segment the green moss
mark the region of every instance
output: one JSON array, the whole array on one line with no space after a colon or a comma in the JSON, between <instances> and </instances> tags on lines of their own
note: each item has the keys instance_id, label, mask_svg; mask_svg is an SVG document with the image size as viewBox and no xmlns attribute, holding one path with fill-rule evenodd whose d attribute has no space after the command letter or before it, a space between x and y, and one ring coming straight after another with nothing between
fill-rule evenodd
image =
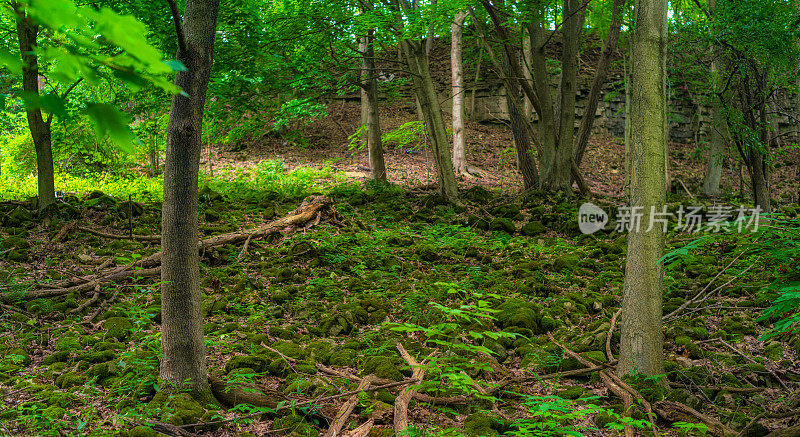
<instances>
[{"instance_id":1,"label":"green moss","mask_svg":"<svg viewBox=\"0 0 800 437\"><path fill-rule=\"evenodd\" d=\"M532 237L537 236L543 233L547 230L545 226L538 220L534 220L527 223L521 228L521 233L526 236Z\"/></svg>"},{"instance_id":2,"label":"green moss","mask_svg":"<svg viewBox=\"0 0 800 437\"><path fill-rule=\"evenodd\" d=\"M42 416L51 420L59 420L63 418L66 413L65 409L59 406L55 405L51 405L42 411Z\"/></svg>"},{"instance_id":3,"label":"green moss","mask_svg":"<svg viewBox=\"0 0 800 437\"><path fill-rule=\"evenodd\" d=\"M138 426L128 431L128 437L157 437L158 433L150 427L144 426Z\"/></svg>"},{"instance_id":4,"label":"green moss","mask_svg":"<svg viewBox=\"0 0 800 437\"><path fill-rule=\"evenodd\" d=\"M103 323L103 328L106 333L106 337L114 338L125 341L130 335L134 327L131 321L126 317L109 317Z\"/></svg>"},{"instance_id":5,"label":"green moss","mask_svg":"<svg viewBox=\"0 0 800 437\"><path fill-rule=\"evenodd\" d=\"M193 399L188 394L182 393L172 396L166 403L165 412L162 412L162 419L166 422L177 426L199 422L205 411L205 410L197 401Z\"/></svg>"},{"instance_id":6,"label":"green moss","mask_svg":"<svg viewBox=\"0 0 800 437\"><path fill-rule=\"evenodd\" d=\"M236 369L248 368L252 369L257 373L263 372L267 370L267 366L271 361L268 357L260 355L251 355L247 356L234 356L229 359L225 366L225 372L229 373Z\"/></svg>"},{"instance_id":7,"label":"green moss","mask_svg":"<svg viewBox=\"0 0 800 437\"><path fill-rule=\"evenodd\" d=\"M401 360L392 357L376 356L366 358L362 367L361 375L364 376L371 374L383 379L400 380L404 377L400 372L398 366L401 365Z\"/></svg>"},{"instance_id":8,"label":"green moss","mask_svg":"<svg viewBox=\"0 0 800 437\"><path fill-rule=\"evenodd\" d=\"M15 364L25 367L31 364L31 358L27 351L21 348L14 348L6 352L6 359L9 360Z\"/></svg>"},{"instance_id":9,"label":"green moss","mask_svg":"<svg viewBox=\"0 0 800 437\"><path fill-rule=\"evenodd\" d=\"M516 232L516 228L511 220L507 218L497 218L492 220L490 226L490 230L496 231L505 232L512 235Z\"/></svg>"},{"instance_id":10,"label":"green moss","mask_svg":"<svg viewBox=\"0 0 800 437\"><path fill-rule=\"evenodd\" d=\"M90 363L101 363L105 362L110 361L116 358L116 352L112 350L103 350L101 351L95 351L82 354L77 357L77 361L86 361Z\"/></svg>"},{"instance_id":11,"label":"green moss","mask_svg":"<svg viewBox=\"0 0 800 437\"><path fill-rule=\"evenodd\" d=\"M300 437L318 437L320 432L306 422L304 420L302 415L292 414L276 419L273 424L271 429L280 430L282 435L290 435Z\"/></svg>"},{"instance_id":12,"label":"green moss","mask_svg":"<svg viewBox=\"0 0 800 437\"><path fill-rule=\"evenodd\" d=\"M472 437L496 436L501 434L503 430L503 425L499 418L493 415L482 412L469 415L465 420L464 425L465 435Z\"/></svg>"}]
</instances>

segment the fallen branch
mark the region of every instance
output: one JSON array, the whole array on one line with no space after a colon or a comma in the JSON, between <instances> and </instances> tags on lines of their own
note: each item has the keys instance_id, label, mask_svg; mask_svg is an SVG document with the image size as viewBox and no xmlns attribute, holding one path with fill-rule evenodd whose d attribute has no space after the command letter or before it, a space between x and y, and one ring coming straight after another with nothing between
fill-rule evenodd
<instances>
[{"instance_id":1,"label":"fallen branch","mask_svg":"<svg viewBox=\"0 0 800 437\"><path fill-rule=\"evenodd\" d=\"M612 336L618 317L621 315L622 309L621 307L620 309L616 311L612 317L610 324L609 330L606 339L606 345L605 343L607 359L609 363L613 362L614 358L611 347Z\"/></svg>"},{"instance_id":2,"label":"fallen branch","mask_svg":"<svg viewBox=\"0 0 800 437\"><path fill-rule=\"evenodd\" d=\"M70 311L70 314L76 314L80 313L87 308L95 303L99 299L100 293L100 284L95 282L94 292L91 298L86 301L76 308Z\"/></svg>"},{"instance_id":3,"label":"fallen branch","mask_svg":"<svg viewBox=\"0 0 800 437\"><path fill-rule=\"evenodd\" d=\"M721 338L717 340L722 344L730 349L734 352L741 356L746 360L751 363L756 364L761 364L756 361L739 350ZM791 391L789 388L777 374L776 372L767 368L767 370L780 384L786 391Z\"/></svg>"},{"instance_id":4,"label":"fallen branch","mask_svg":"<svg viewBox=\"0 0 800 437\"><path fill-rule=\"evenodd\" d=\"M346 433L346 437L364 437L368 436L370 432L374 425L374 419L370 418L368 421L351 431Z\"/></svg>"},{"instance_id":5,"label":"fallen branch","mask_svg":"<svg viewBox=\"0 0 800 437\"><path fill-rule=\"evenodd\" d=\"M88 227L79 226L77 229L99 237L110 239L123 239L128 240L130 239L138 241L157 242L161 242L161 235L153 235L149 236L145 235L120 235L102 232L97 230L92 229Z\"/></svg>"},{"instance_id":6,"label":"fallen branch","mask_svg":"<svg viewBox=\"0 0 800 437\"><path fill-rule=\"evenodd\" d=\"M342 406L337 414L333 423L329 428L324 435L326 437L338 437L348 418L358 402L358 393L351 396ZM357 389L359 393L370 386L370 385L375 376L369 375L362 380Z\"/></svg>"},{"instance_id":7,"label":"fallen branch","mask_svg":"<svg viewBox=\"0 0 800 437\"><path fill-rule=\"evenodd\" d=\"M697 419L709 427L708 431L714 435L724 436L731 436L739 434L736 431L728 427L716 419L699 412L688 406L677 402L669 401L659 401L654 404L654 408L658 415L672 422L691 422L691 419Z\"/></svg>"},{"instance_id":8,"label":"fallen branch","mask_svg":"<svg viewBox=\"0 0 800 437\"><path fill-rule=\"evenodd\" d=\"M159 266L161 258L160 251L129 265L120 267L105 275L93 275L80 278L84 282L76 285L66 286L36 290L22 294L0 294L0 303L9 303L44 298L49 298L76 292L82 292L92 290L95 282L102 283L114 282L132 277L143 277L160 276L161 270ZM296 228L309 222L324 210L330 207L332 202L327 196L310 196L294 211L287 216L257 228L205 238L200 241L197 248L202 249L242 242L252 238L259 238L271 234L277 233L288 228ZM132 270L136 267L148 267L152 268ZM73 284L76 280L69 280L66 284Z\"/></svg>"},{"instance_id":9,"label":"fallen branch","mask_svg":"<svg viewBox=\"0 0 800 437\"><path fill-rule=\"evenodd\" d=\"M404 435L405 431L408 427L408 405L416 390L409 388L395 398L394 411L394 424L395 434L399 436ZM420 365L405 349L400 342L396 342L396 346L400 354L404 359L412 368L412 379L423 380L425 373L425 368Z\"/></svg>"}]
</instances>

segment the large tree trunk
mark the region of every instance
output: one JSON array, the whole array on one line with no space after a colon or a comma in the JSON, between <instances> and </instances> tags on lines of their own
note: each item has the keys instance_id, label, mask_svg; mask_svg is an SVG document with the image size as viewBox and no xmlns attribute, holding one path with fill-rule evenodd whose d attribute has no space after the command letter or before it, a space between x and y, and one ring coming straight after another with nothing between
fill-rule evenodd
<instances>
[{"instance_id":1,"label":"large tree trunk","mask_svg":"<svg viewBox=\"0 0 800 437\"><path fill-rule=\"evenodd\" d=\"M26 113L29 127L34 144L37 160L38 206L40 211L55 202L54 171L50 122L45 122L40 108L27 108ZM15 11L17 15L16 26L19 46L23 63L22 74L22 85L23 91L32 95L39 96L39 71L37 55L33 51L37 44L38 28L19 6L15 6Z\"/></svg>"},{"instance_id":2,"label":"large tree trunk","mask_svg":"<svg viewBox=\"0 0 800 437\"><path fill-rule=\"evenodd\" d=\"M188 70L176 74L175 83L186 93L173 96L167 135L162 221L162 325L160 377L178 390L189 390L197 399L208 400L213 399L208 383L205 359L198 248L198 183L199 163L202 145L202 120L207 88L211 71L219 0L187 0L183 20L183 32L185 44L179 44L177 58Z\"/></svg>"},{"instance_id":3,"label":"large tree trunk","mask_svg":"<svg viewBox=\"0 0 800 437\"><path fill-rule=\"evenodd\" d=\"M562 26L564 41L562 51L562 62L559 103L557 111L558 117L558 139L553 168L546 178L542 179L543 188L554 191L571 191L571 168L573 157L573 144L575 132L574 128L578 54L581 32L585 15L579 0L564 0L564 9L566 17Z\"/></svg>"},{"instance_id":4,"label":"large tree trunk","mask_svg":"<svg viewBox=\"0 0 800 437\"><path fill-rule=\"evenodd\" d=\"M665 178L666 68L667 14L667 0L635 0L635 28L633 54L632 99L632 168L630 198L631 209L640 207L643 214L640 229L632 228L629 233L622 308L620 360L617 369L621 376L633 372L651 375L664 374L662 318L662 267L659 261L664 251L664 238L662 226L655 222L650 230L650 210L660 212L666 200Z\"/></svg>"},{"instance_id":5,"label":"large tree trunk","mask_svg":"<svg viewBox=\"0 0 800 437\"><path fill-rule=\"evenodd\" d=\"M417 41L403 40L402 45L404 54L413 78L415 95L419 103L424 122L431 142L432 152L436 168L440 194L449 202L455 202L458 196L458 191L449 148L449 143L438 97L430 73L424 44Z\"/></svg>"},{"instance_id":6,"label":"large tree trunk","mask_svg":"<svg viewBox=\"0 0 800 437\"><path fill-rule=\"evenodd\" d=\"M365 81L362 85L366 92L366 108L367 144L369 155L370 166L372 173L372 178L376 180L386 180L387 176L381 137L380 116L379 118L377 83L374 61L373 31L370 30L365 38L364 51L364 68L366 75Z\"/></svg>"},{"instance_id":7,"label":"large tree trunk","mask_svg":"<svg viewBox=\"0 0 800 437\"><path fill-rule=\"evenodd\" d=\"M467 166L466 153L466 143L464 123L464 97L465 92L463 76L462 51L462 30L466 16L466 12L457 12L451 27L451 49L452 109L453 151L453 162L456 173L465 175L469 174Z\"/></svg>"}]
</instances>

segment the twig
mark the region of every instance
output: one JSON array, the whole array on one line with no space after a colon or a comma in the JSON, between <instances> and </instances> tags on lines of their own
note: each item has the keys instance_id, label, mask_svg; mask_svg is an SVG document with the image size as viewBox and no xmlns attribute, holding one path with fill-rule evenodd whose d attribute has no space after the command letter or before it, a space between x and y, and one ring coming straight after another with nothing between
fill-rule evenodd
<instances>
[{"instance_id":1,"label":"twig","mask_svg":"<svg viewBox=\"0 0 800 437\"><path fill-rule=\"evenodd\" d=\"M610 363L615 360L612 352L611 345L612 336L616 323L616 322L622 311L622 307L616 311L612 317L610 324L609 330L606 339L606 343L605 345L606 349L606 353L609 364Z\"/></svg>"},{"instance_id":2,"label":"twig","mask_svg":"<svg viewBox=\"0 0 800 437\"><path fill-rule=\"evenodd\" d=\"M247 251L251 240L253 235L251 235L253 234L249 235L243 246L241 251L237 257L237 262L242 262L247 254Z\"/></svg>"},{"instance_id":3,"label":"twig","mask_svg":"<svg viewBox=\"0 0 800 437\"><path fill-rule=\"evenodd\" d=\"M742 357L749 362L755 364L761 364L756 361L739 350L724 340L720 338L718 341ZM777 374L772 370L765 367L767 370L780 384L785 390L790 390L789 388Z\"/></svg>"},{"instance_id":4,"label":"twig","mask_svg":"<svg viewBox=\"0 0 800 437\"><path fill-rule=\"evenodd\" d=\"M100 295L100 283L95 282L94 292L92 297L76 308L70 311L70 314L77 314L81 312L87 308L95 303L98 299Z\"/></svg>"}]
</instances>

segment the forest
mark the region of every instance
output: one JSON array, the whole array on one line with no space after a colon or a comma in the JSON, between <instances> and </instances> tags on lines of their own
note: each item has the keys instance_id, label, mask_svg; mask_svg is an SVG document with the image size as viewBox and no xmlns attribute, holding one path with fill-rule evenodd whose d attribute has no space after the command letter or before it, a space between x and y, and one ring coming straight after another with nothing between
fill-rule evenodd
<instances>
[{"instance_id":1,"label":"forest","mask_svg":"<svg viewBox=\"0 0 800 437\"><path fill-rule=\"evenodd\" d=\"M800 0L2 0L0 11L0 436L242 437L635 436L800 437Z\"/></svg>"}]
</instances>

